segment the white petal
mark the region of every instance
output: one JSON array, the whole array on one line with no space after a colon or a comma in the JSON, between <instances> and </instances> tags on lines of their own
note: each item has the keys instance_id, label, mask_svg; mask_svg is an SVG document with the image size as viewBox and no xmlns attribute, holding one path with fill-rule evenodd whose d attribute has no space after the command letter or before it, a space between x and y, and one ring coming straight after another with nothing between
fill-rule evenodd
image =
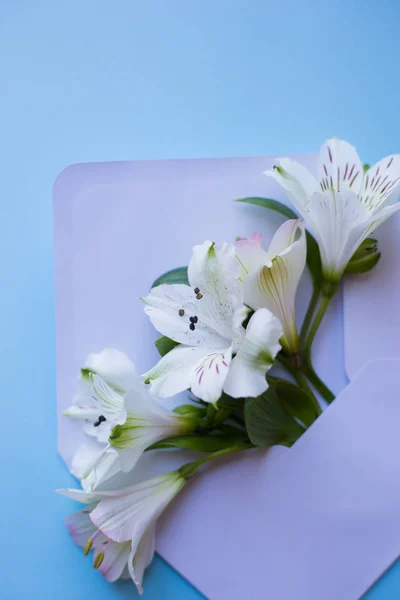
<instances>
[{"instance_id":1,"label":"white petal","mask_svg":"<svg viewBox=\"0 0 400 600\"><path fill-rule=\"evenodd\" d=\"M203 244L194 247L192 256L188 269L188 278L193 289L201 291L197 295L199 304L201 303L203 314L208 314L213 320L217 333L226 340L231 341L232 325L232 317L236 309L242 305L243 291L239 280L241 268L237 259L234 246L230 244L215 244L208 241Z\"/></svg>"},{"instance_id":2,"label":"white petal","mask_svg":"<svg viewBox=\"0 0 400 600\"><path fill-rule=\"evenodd\" d=\"M65 519L65 523L75 543L81 547L84 547L88 539L92 537L97 531L97 530L90 518L90 510L84 510L71 514Z\"/></svg>"},{"instance_id":3,"label":"white petal","mask_svg":"<svg viewBox=\"0 0 400 600\"><path fill-rule=\"evenodd\" d=\"M350 190L357 194L361 187L363 176L363 166L359 157L354 147L346 141L335 138L327 140L323 146L320 153L318 171L318 177L321 190L324 191L333 190L338 192Z\"/></svg>"},{"instance_id":4,"label":"white petal","mask_svg":"<svg viewBox=\"0 0 400 600\"><path fill-rule=\"evenodd\" d=\"M294 316L296 291L305 266L307 249L304 229L299 220L288 220L279 228L272 241L268 252L272 259L271 267L264 266L257 272L247 277L244 283L245 295L245 302L255 310L262 307L267 308L279 319L283 327L284 336L281 341L288 353L297 353L299 349L299 341Z\"/></svg>"},{"instance_id":5,"label":"white petal","mask_svg":"<svg viewBox=\"0 0 400 600\"><path fill-rule=\"evenodd\" d=\"M120 457L117 451L109 446L107 446L93 461L87 468L82 477L81 484L85 491L93 491L106 481L118 473L121 469Z\"/></svg>"},{"instance_id":6,"label":"white petal","mask_svg":"<svg viewBox=\"0 0 400 600\"><path fill-rule=\"evenodd\" d=\"M104 539L100 542L96 541L94 545L95 554L102 551L104 552L104 558L98 570L102 573L106 580L110 582L114 582L120 578L128 562L131 551L130 543L124 543L122 544L114 542L110 542L103 536Z\"/></svg>"},{"instance_id":7,"label":"white petal","mask_svg":"<svg viewBox=\"0 0 400 600\"><path fill-rule=\"evenodd\" d=\"M288 158L280 158L279 165L264 173L274 178L283 188L292 204L303 217L310 197L317 190L318 186L317 181L305 167L301 164Z\"/></svg>"},{"instance_id":8,"label":"white petal","mask_svg":"<svg viewBox=\"0 0 400 600\"><path fill-rule=\"evenodd\" d=\"M262 237L260 234L255 234L247 239L241 239L236 242L236 254L242 269L241 280L243 281L248 274L259 270L263 265L271 265L271 258L267 252L261 247Z\"/></svg>"},{"instance_id":9,"label":"white petal","mask_svg":"<svg viewBox=\"0 0 400 600\"><path fill-rule=\"evenodd\" d=\"M296 240L302 238L304 246L305 242L304 229L302 226L300 219L289 219L280 226L274 235L268 249L268 254L272 261L276 256L284 253L289 250ZM262 264L269 266L265 263Z\"/></svg>"},{"instance_id":10,"label":"white petal","mask_svg":"<svg viewBox=\"0 0 400 600\"><path fill-rule=\"evenodd\" d=\"M226 340L221 334L219 322L215 320L215 315L209 313L209 305L203 301L204 297L200 300L196 299L196 294L191 287L179 284L165 284L152 289L150 294L142 300L145 302L145 312L149 317L154 327L161 333L177 342L190 346L197 347L205 345L213 347L220 347L226 344ZM191 324L190 317L197 318L197 323Z\"/></svg>"},{"instance_id":11,"label":"white petal","mask_svg":"<svg viewBox=\"0 0 400 600\"><path fill-rule=\"evenodd\" d=\"M387 206L397 201L400 189L400 155L391 155L381 160L373 166L366 172L360 192L359 197L363 203L370 211L374 211L384 204Z\"/></svg>"},{"instance_id":12,"label":"white petal","mask_svg":"<svg viewBox=\"0 0 400 600\"><path fill-rule=\"evenodd\" d=\"M141 539L147 528L154 523L166 507L181 489L185 482L178 472L174 472L139 483L117 496L104 498L91 513L91 518L94 524L108 537L114 541L121 543L131 540L132 544L132 551L136 552Z\"/></svg>"},{"instance_id":13,"label":"white petal","mask_svg":"<svg viewBox=\"0 0 400 600\"><path fill-rule=\"evenodd\" d=\"M367 230L364 232L363 239L367 238L371 234L391 216L397 212L400 208L400 202L389 206L387 206L380 210L374 213L370 220Z\"/></svg>"},{"instance_id":14,"label":"white petal","mask_svg":"<svg viewBox=\"0 0 400 600\"><path fill-rule=\"evenodd\" d=\"M309 206L309 214L307 225L319 244L324 275L328 281L338 281L353 253L354 249L366 228L369 220L369 214L366 208L359 200L356 194L350 190L338 193L316 193L311 199Z\"/></svg>"},{"instance_id":15,"label":"white petal","mask_svg":"<svg viewBox=\"0 0 400 600\"><path fill-rule=\"evenodd\" d=\"M142 583L145 569L150 565L153 559L155 551L155 525L151 524L143 535L136 552L131 552L128 565L130 575L138 590L139 594L143 594L143 590Z\"/></svg>"},{"instance_id":16,"label":"white petal","mask_svg":"<svg viewBox=\"0 0 400 600\"><path fill-rule=\"evenodd\" d=\"M56 492L64 496L77 501L83 504L89 504L94 503L100 501L104 497L104 493L90 492L85 492L84 490L72 489L67 489L57 489Z\"/></svg>"},{"instance_id":17,"label":"white petal","mask_svg":"<svg viewBox=\"0 0 400 600\"><path fill-rule=\"evenodd\" d=\"M217 352L210 351L195 365L191 387L193 394L204 401L210 403L215 403L221 396L225 381L228 375L232 354L232 346L224 350Z\"/></svg>"},{"instance_id":18,"label":"white petal","mask_svg":"<svg viewBox=\"0 0 400 600\"><path fill-rule=\"evenodd\" d=\"M117 392L109 385L106 382L103 378L97 375L93 375L93 398L96 402L100 412L112 425L123 423L126 418L126 414L124 406L123 396ZM138 377L136 374L134 378ZM100 428L103 425L99 425Z\"/></svg>"},{"instance_id":19,"label":"white petal","mask_svg":"<svg viewBox=\"0 0 400 600\"><path fill-rule=\"evenodd\" d=\"M124 402L127 413L127 419L110 438L110 443L119 452L121 469L126 472L132 470L143 453L148 447L166 438L189 433L196 427L196 423L190 419L181 416L163 407L150 395L143 382L139 385L133 388L126 394Z\"/></svg>"},{"instance_id":20,"label":"white petal","mask_svg":"<svg viewBox=\"0 0 400 600\"><path fill-rule=\"evenodd\" d=\"M167 353L153 368L143 375L146 382L151 384L151 389L154 394L161 398L170 397L190 388L193 379L194 367L198 362L206 353L205 348L193 348L180 346Z\"/></svg>"},{"instance_id":21,"label":"white petal","mask_svg":"<svg viewBox=\"0 0 400 600\"><path fill-rule=\"evenodd\" d=\"M137 375L134 365L124 353L114 349L106 348L102 352L90 354L87 358L84 369L100 376L108 383L123 393L130 388Z\"/></svg>"},{"instance_id":22,"label":"white petal","mask_svg":"<svg viewBox=\"0 0 400 600\"><path fill-rule=\"evenodd\" d=\"M94 440L90 439L78 448L73 457L70 472L80 480L97 459L105 448L105 444L101 444Z\"/></svg>"},{"instance_id":23,"label":"white petal","mask_svg":"<svg viewBox=\"0 0 400 600\"><path fill-rule=\"evenodd\" d=\"M224 386L224 391L232 397L255 397L263 393L267 388L266 374L273 364L276 355L280 349L279 339L282 334L282 328L278 319L268 310L264 308L256 311L249 322L244 340L237 354L232 361L227 379Z\"/></svg>"}]
</instances>

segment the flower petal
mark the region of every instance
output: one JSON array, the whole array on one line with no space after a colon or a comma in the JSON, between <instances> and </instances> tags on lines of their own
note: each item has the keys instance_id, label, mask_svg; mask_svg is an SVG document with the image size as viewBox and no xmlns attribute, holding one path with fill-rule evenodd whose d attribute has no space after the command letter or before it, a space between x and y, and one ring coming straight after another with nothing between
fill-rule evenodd
<instances>
[{"instance_id":1,"label":"flower petal","mask_svg":"<svg viewBox=\"0 0 400 600\"><path fill-rule=\"evenodd\" d=\"M205 348L196 348L179 346L170 351L151 369L143 375L146 383L150 383L152 392L157 396L161 398L170 397L190 388L192 383L194 369L199 360L208 352Z\"/></svg>"},{"instance_id":2,"label":"flower petal","mask_svg":"<svg viewBox=\"0 0 400 600\"><path fill-rule=\"evenodd\" d=\"M150 565L153 559L155 551L155 534L156 528L152 523L147 529L143 535L136 552L131 552L128 565L130 575L137 588L138 592L142 595L143 591L142 583L145 569Z\"/></svg>"},{"instance_id":3,"label":"flower petal","mask_svg":"<svg viewBox=\"0 0 400 600\"><path fill-rule=\"evenodd\" d=\"M339 192L349 190L358 193L361 187L363 176L363 166L359 157L354 147L346 141L336 138L332 138L325 142L321 150L319 159L318 174L319 183L322 191L326 192L332 190Z\"/></svg>"},{"instance_id":4,"label":"flower petal","mask_svg":"<svg viewBox=\"0 0 400 600\"><path fill-rule=\"evenodd\" d=\"M84 476L98 458L104 449L105 446L90 438L88 441L80 446L75 453L72 459L71 472L74 476L80 479Z\"/></svg>"},{"instance_id":5,"label":"flower petal","mask_svg":"<svg viewBox=\"0 0 400 600\"><path fill-rule=\"evenodd\" d=\"M110 348L105 348L102 352L98 353L89 354L86 360L84 370L101 376L106 382L114 387L119 391L123 393L130 388L137 375L134 365L125 354L117 350Z\"/></svg>"},{"instance_id":6,"label":"flower petal","mask_svg":"<svg viewBox=\"0 0 400 600\"><path fill-rule=\"evenodd\" d=\"M108 445L107 447L102 450L90 465L88 465L86 470L83 474L81 481L81 485L85 491L93 491L106 481L118 473L121 469L120 457L117 451Z\"/></svg>"},{"instance_id":7,"label":"flower petal","mask_svg":"<svg viewBox=\"0 0 400 600\"><path fill-rule=\"evenodd\" d=\"M264 266L258 271L247 277L244 283L245 302L255 310L262 307L267 308L279 319L282 325L284 335L282 339L282 344L289 353L297 353L299 349L299 342L294 315L296 291L305 266L307 249L304 228L299 220L288 220L277 231L270 245L268 253L272 258L271 268Z\"/></svg>"},{"instance_id":8,"label":"flower petal","mask_svg":"<svg viewBox=\"0 0 400 600\"><path fill-rule=\"evenodd\" d=\"M209 351L195 366L193 374L193 378L191 384L191 389L194 395L206 402L215 403L221 396L225 381L228 375L232 354L232 347L230 347L218 352Z\"/></svg>"},{"instance_id":9,"label":"flower petal","mask_svg":"<svg viewBox=\"0 0 400 600\"><path fill-rule=\"evenodd\" d=\"M247 239L241 239L236 242L236 255L242 268L241 280L243 281L248 274L258 270L263 266L271 264L271 258L267 252L262 248L261 243L262 236L259 234L255 234Z\"/></svg>"},{"instance_id":10,"label":"flower petal","mask_svg":"<svg viewBox=\"0 0 400 600\"><path fill-rule=\"evenodd\" d=\"M301 164L288 158L281 158L278 165L263 174L273 177L283 188L292 204L303 217L309 200L309 199L314 192L318 189L318 185L317 181L305 167Z\"/></svg>"},{"instance_id":11,"label":"flower petal","mask_svg":"<svg viewBox=\"0 0 400 600\"><path fill-rule=\"evenodd\" d=\"M400 155L392 155L382 159L368 170L365 175L359 195L360 200L366 207L369 211L376 211L383 203L387 206L397 201L400 189Z\"/></svg>"},{"instance_id":12,"label":"flower petal","mask_svg":"<svg viewBox=\"0 0 400 600\"><path fill-rule=\"evenodd\" d=\"M371 234L391 216L397 212L400 208L400 201L392 205L387 206L380 210L374 213L370 220L368 227L363 235L363 239L365 239Z\"/></svg>"},{"instance_id":13,"label":"flower petal","mask_svg":"<svg viewBox=\"0 0 400 600\"><path fill-rule=\"evenodd\" d=\"M205 242L204 244L194 247L192 256L188 269L188 276L191 286L199 292L196 296L204 314L208 314L210 321L212 319L217 333L226 341L230 343L232 332L232 317L236 309L242 305L243 291L239 278L241 269L236 257L235 247L230 244L215 244L211 242Z\"/></svg>"},{"instance_id":14,"label":"flower petal","mask_svg":"<svg viewBox=\"0 0 400 600\"><path fill-rule=\"evenodd\" d=\"M328 281L338 281L342 274L368 224L369 214L366 208L359 200L356 194L351 191L344 191L339 193L334 192L330 193L319 192L314 194L310 201L309 207L310 213L307 221L307 225L319 244L324 275Z\"/></svg>"},{"instance_id":15,"label":"flower petal","mask_svg":"<svg viewBox=\"0 0 400 600\"><path fill-rule=\"evenodd\" d=\"M112 540L121 543L131 541L133 554L137 549L140 541L147 528L154 523L166 507L181 489L185 481L177 471L136 484L117 496L107 497L100 501L96 508L91 513L91 520L104 534Z\"/></svg>"},{"instance_id":16,"label":"flower petal","mask_svg":"<svg viewBox=\"0 0 400 600\"><path fill-rule=\"evenodd\" d=\"M120 578L128 562L131 551L130 542L122 544L110 541L103 535L101 541L96 540L94 544L94 553L100 552L104 552L104 558L98 570L100 571L107 581L114 582Z\"/></svg>"},{"instance_id":17,"label":"flower petal","mask_svg":"<svg viewBox=\"0 0 400 600\"><path fill-rule=\"evenodd\" d=\"M84 508L84 510L71 514L65 519L65 523L75 543L80 547L84 547L88 539L92 537L96 532L97 530L90 518L90 510Z\"/></svg>"},{"instance_id":18,"label":"flower petal","mask_svg":"<svg viewBox=\"0 0 400 600\"><path fill-rule=\"evenodd\" d=\"M276 355L280 349L279 339L282 334L282 328L279 321L269 310L263 308L256 311L249 322L243 342L232 362L229 371L224 387L224 391L231 396L236 398L243 397L255 397L263 393L267 388L266 373L272 366Z\"/></svg>"},{"instance_id":19,"label":"flower petal","mask_svg":"<svg viewBox=\"0 0 400 600\"><path fill-rule=\"evenodd\" d=\"M149 295L142 299L145 303L145 312L149 317L153 325L159 332L175 341L188 346L198 347L204 345L215 347L220 347L226 345L226 339L221 335L219 323L215 321L214 315L210 314L206 303L196 298L196 294L191 287L180 284L164 284L152 289ZM195 318L197 323L192 323L190 318Z\"/></svg>"},{"instance_id":20,"label":"flower petal","mask_svg":"<svg viewBox=\"0 0 400 600\"><path fill-rule=\"evenodd\" d=\"M119 453L121 469L125 472L132 470L143 453L148 447L166 438L189 433L196 427L195 421L178 415L160 405L148 392L143 382L135 388L131 388L125 397L124 401L127 414L127 419L125 423L114 429L110 438L110 443Z\"/></svg>"}]
</instances>

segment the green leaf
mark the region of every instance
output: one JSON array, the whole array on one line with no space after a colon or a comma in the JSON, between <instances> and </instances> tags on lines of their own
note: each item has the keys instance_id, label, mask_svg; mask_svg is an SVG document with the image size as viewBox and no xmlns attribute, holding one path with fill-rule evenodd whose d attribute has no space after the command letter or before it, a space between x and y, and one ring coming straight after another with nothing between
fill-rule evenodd
<instances>
[{"instance_id":1,"label":"green leaf","mask_svg":"<svg viewBox=\"0 0 400 600\"><path fill-rule=\"evenodd\" d=\"M196 406L189 404L181 405L173 409L173 413L174 412L179 415L189 417L196 419L203 418L206 414L206 408Z\"/></svg>"},{"instance_id":2,"label":"green leaf","mask_svg":"<svg viewBox=\"0 0 400 600\"><path fill-rule=\"evenodd\" d=\"M321 258L318 244L311 234L306 230L307 250L307 265L311 274L314 284L319 287L323 280L322 267Z\"/></svg>"},{"instance_id":3,"label":"green leaf","mask_svg":"<svg viewBox=\"0 0 400 600\"><path fill-rule=\"evenodd\" d=\"M255 197L249 197L245 198L237 199L236 202L245 203L256 205L278 212L283 215L289 219L297 219L298 217L296 213L291 209L285 205L275 200L269 198Z\"/></svg>"},{"instance_id":4,"label":"green leaf","mask_svg":"<svg viewBox=\"0 0 400 600\"><path fill-rule=\"evenodd\" d=\"M318 416L312 400L306 391L289 382L284 381L280 381L275 384L275 390L283 407L287 414L298 419L307 427L311 426Z\"/></svg>"},{"instance_id":5,"label":"green leaf","mask_svg":"<svg viewBox=\"0 0 400 600\"><path fill-rule=\"evenodd\" d=\"M237 410L242 411L244 404L244 399L238 398L233 398L224 393L223 393L217 403L218 407L226 409L233 411Z\"/></svg>"},{"instance_id":6,"label":"green leaf","mask_svg":"<svg viewBox=\"0 0 400 600\"><path fill-rule=\"evenodd\" d=\"M155 344L160 355L164 356L174 348L179 345L179 343L165 336L162 336L156 340Z\"/></svg>"},{"instance_id":7,"label":"green leaf","mask_svg":"<svg viewBox=\"0 0 400 600\"><path fill-rule=\"evenodd\" d=\"M160 285L165 284L182 284L189 285L187 267L180 267L171 270L162 275L154 281L151 287L153 288Z\"/></svg>"},{"instance_id":8,"label":"green leaf","mask_svg":"<svg viewBox=\"0 0 400 600\"><path fill-rule=\"evenodd\" d=\"M250 439L253 444L262 448L268 448L276 444L287 446L291 446L302 434L305 430L283 407L275 385L271 385L264 394L256 398L247 399L245 403L245 419L247 431Z\"/></svg>"},{"instance_id":9,"label":"green leaf","mask_svg":"<svg viewBox=\"0 0 400 600\"><path fill-rule=\"evenodd\" d=\"M243 437L221 434L223 435L195 436L180 436L166 439L152 446L151 449L173 448L175 447L189 449L201 452L215 452L230 447L243 443Z\"/></svg>"},{"instance_id":10,"label":"green leaf","mask_svg":"<svg viewBox=\"0 0 400 600\"><path fill-rule=\"evenodd\" d=\"M307 230L306 234L307 244L307 264L315 284L318 285L323 281L321 260L319 248L317 243L311 234ZM298 215L291 209L285 205L275 200L269 198L255 197L249 197L236 200L238 202L251 204L263 207L277 212L290 219L297 219Z\"/></svg>"}]
</instances>

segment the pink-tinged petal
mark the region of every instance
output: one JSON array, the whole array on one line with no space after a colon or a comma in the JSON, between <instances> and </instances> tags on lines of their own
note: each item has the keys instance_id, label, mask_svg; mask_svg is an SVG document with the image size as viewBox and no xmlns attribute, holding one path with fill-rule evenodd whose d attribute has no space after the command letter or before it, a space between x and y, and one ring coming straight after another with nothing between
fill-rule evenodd
<instances>
[{"instance_id":1,"label":"pink-tinged petal","mask_svg":"<svg viewBox=\"0 0 400 600\"><path fill-rule=\"evenodd\" d=\"M130 542L121 544L109 540L104 536L102 536L102 541L94 543L94 558L99 552L104 552L104 557L98 569L108 582L114 582L120 578L127 566L131 550L131 546Z\"/></svg>"},{"instance_id":2,"label":"pink-tinged petal","mask_svg":"<svg viewBox=\"0 0 400 600\"><path fill-rule=\"evenodd\" d=\"M89 516L92 521L100 531L113 541L120 543L131 541L133 552L137 549L143 534L148 527L155 522L160 515L184 485L185 481L178 471L138 483L117 496L103 498Z\"/></svg>"},{"instance_id":3,"label":"pink-tinged petal","mask_svg":"<svg viewBox=\"0 0 400 600\"><path fill-rule=\"evenodd\" d=\"M261 234L254 234L251 238L245 239L241 239L236 242L236 255L242 269L240 277L242 282L248 274L257 270L262 266L271 264L271 259L268 253L261 246Z\"/></svg>"},{"instance_id":4,"label":"pink-tinged petal","mask_svg":"<svg viewBox=\"0 0 400 600\"><path fill-rule=\"evenodd\" d=\"M346 141L335 138L327 140L323 146L320 153L318 171L318 176L320 189L323 193L332 190L339 192L350 190L357 194L360 189L363 177L363 166L359 157L354 147Z\"/></svg>"},{"instance_id":5,"label":"pink-tinged petal","mask_svg":"<svg viewBox=\"0 0 400 600\"><path fill-rule=\"evenodd\" d=\"M135 584L140 595L144 594L142 584L145 570L151 563L153 559L155 551L155 526L151 525L145 532L136 551L131 553L128 564L129 572L133 581Z\"/></svg>"},{"instance_id":6,"label":"pink-tinged petal","mask_svg":"<svg viewBox=\"0 0 400 600\"><path fill-rule=\"evenodd\" d=\"M369 211L374 212L384 204L387 206L396 202L400 192L400 155L392 155L384 158L370 168L365 174L359 196L360 200Z\"/></svg>"},{"instance_id":7,"label":"pink-tinged petal","mask_svg":"<svg viewBox=\"0 0 400 600\"><path fill-rule=\"evenodd\" d=\"M70 515L65 519L65 523L71 536L76 544L83 548L88 540L95 534L97 530L90 518L91 509L85 509L85 510L74 513Z\"/></svg>"}]
</instances>

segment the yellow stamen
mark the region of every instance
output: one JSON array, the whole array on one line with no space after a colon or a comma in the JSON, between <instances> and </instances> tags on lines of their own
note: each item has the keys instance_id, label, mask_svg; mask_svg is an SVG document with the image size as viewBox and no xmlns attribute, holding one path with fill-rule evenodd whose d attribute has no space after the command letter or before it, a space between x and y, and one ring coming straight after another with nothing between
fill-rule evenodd
<instances>
[{"instance_id":1,"label":"yellow stamen","mask_svg":"<svg viewBox=\"0 0 400 600\"><path fill-rule=\"evenodd\" d=\"M86 542L84 548L84 556L87 556L89 553L92 546L93 542L91 538L89 538Z\"/></svg>"},{"instance_id":2,"label":"yellow stamen","mask_svg":"<svg viewBox=\"0 0 400 600\"><path fill-rule=\"evenodd\" d=\"M98 569L101 565L104 559L104 552L100 552L100 553L96 555L93 565L95 569Z\"/></svg>"}]
</instances>

